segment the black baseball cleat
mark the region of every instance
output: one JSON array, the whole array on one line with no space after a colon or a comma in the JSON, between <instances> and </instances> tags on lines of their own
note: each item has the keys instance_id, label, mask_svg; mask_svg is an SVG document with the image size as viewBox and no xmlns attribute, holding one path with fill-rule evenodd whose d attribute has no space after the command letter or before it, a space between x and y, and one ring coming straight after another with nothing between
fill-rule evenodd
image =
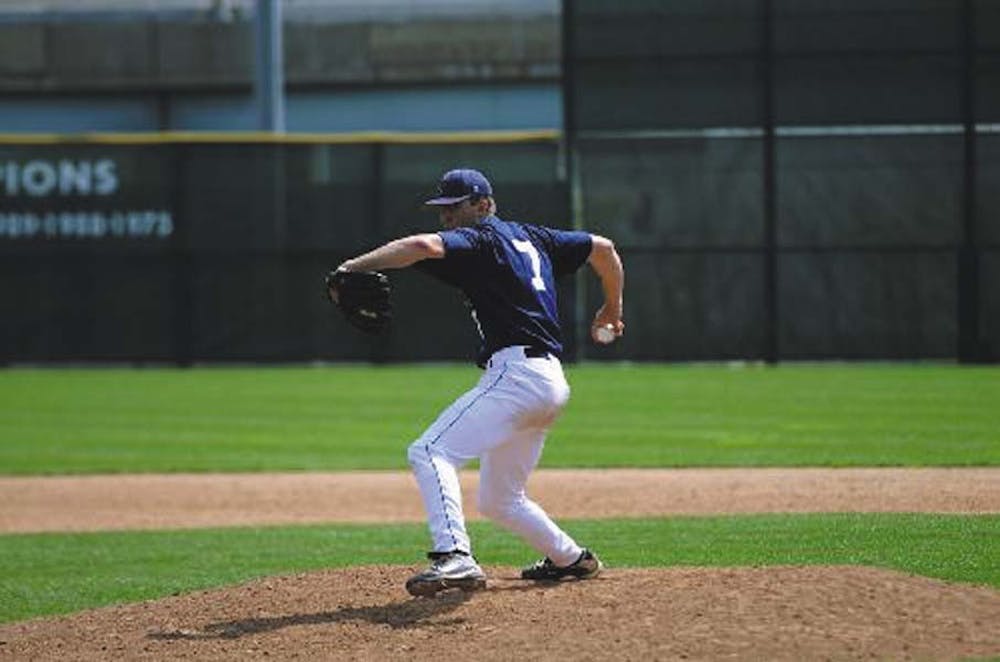
<instances>
[{"instance_id":1,"label":"black baseball cleat","mask_svg":"<svg viewBox=\"0 0 1000 662\"><path fill-rule=\"evenodd\" d=\"M588 549L584 548L580 556L574 563L564 567L557 566L547 556L521 571L521 579L540 581L556 581L569 577L579 579L590 579L598 576L604 566L597 556Z\"/></svg>"},{"instance_id":2,"label":"black baseball cleat","mask_svg":"<svg viewBox=\"0 0 1000 662\"><path fill-rule=\"evenodd\" d=\"M457 551L450 552L433 552L427 553L431 563L428 569L411 577L406 583L406 590L412 595L418 597L430 597L442 591L455 588L468 592L485 589L486 585L486 576L472 555Z\"/></svg>"}]
</instances>

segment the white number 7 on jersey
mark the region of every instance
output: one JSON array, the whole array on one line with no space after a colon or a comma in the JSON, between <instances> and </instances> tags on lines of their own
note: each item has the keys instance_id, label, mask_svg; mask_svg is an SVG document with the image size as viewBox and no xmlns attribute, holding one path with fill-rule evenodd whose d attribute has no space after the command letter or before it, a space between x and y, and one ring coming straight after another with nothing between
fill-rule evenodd
<instances>
[{"instance_id":1,"label":"white number 7 on jersey","mask_svg":"<svg viewBox=\"0 0 1000 662\"><path fill-rule=\"evenodd\" d=\"M545 284L541 276L540 271L541 266L538 251L530 241L520 240L513 240L512 242L515 248L518 252L526 254L529 258L533 276L531 282L532 286L538 291L545 291Z\"/></svg>"}]
</instances>

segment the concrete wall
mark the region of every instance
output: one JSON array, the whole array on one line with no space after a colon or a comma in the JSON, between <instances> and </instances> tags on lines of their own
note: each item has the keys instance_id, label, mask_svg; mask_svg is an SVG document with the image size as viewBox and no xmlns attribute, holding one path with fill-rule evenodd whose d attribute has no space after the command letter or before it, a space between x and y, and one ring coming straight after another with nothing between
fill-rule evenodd
<instances>
[{"instance_id":1,"label":"concrete wall","mask_svg":"<svg viewBox=\"0 0 1000 662\"><path fill-rule=\"evenodd\" d=\"M0 25L0 93L154 92L249 89L252 83L253 24L246 20L235 22L149 20L104 22L25 21ZM461 83L555 81L560 73L560 33L558 16L450 20L440 19L411 22L365 22L341 24L286 23L284 36L286 80L289 87L365 86Z\"/></svg>"}]
</instances>

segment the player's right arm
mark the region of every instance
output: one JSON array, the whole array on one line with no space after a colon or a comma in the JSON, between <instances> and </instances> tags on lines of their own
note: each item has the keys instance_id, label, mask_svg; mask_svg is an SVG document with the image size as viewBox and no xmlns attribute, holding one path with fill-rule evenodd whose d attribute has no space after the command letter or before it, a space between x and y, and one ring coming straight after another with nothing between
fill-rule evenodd
<instances>
[{"instance_id":1,"label":"player's right arm","mask_svg":"<svg viewBox=\"0 0 1000 662\"><path fill-rule=\"evenodd\" d=\"M394 240L367 253L348 260L341 264L338 268L350 271L373 271L404 268L424 259L439 259L444 257L445 253L444 242L439 234L430 233L413 235Z\"/></svg>"},{"instance_id":2,"label":"player's right arm","mask_svg":"<svg viewBox=\"0 0 1000 662\"><path fill-rule=\"evenodd\" d=\"M616 336L622 336L625 324L622 320L623 306L624 270L620 257L612 241L602 236L592 235L592 248L587 261L600 280L604 296L604 302L595 315L591 330L592 337L597 328L609 325Z\"/></svg>"}]
</instances>

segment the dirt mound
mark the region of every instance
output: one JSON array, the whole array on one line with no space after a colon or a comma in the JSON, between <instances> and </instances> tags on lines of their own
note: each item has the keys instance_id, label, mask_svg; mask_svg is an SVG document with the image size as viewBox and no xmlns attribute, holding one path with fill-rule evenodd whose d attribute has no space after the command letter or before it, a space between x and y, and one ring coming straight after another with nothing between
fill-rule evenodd
<instances>
[{"instance_id":1,"label":"dirt mound","mask_svg":"<svg viewBox=\"0 0 1000 662\"><path fill-rule=\"evenodd\" d=\"M247 659L472 659L483 660L540 659L773 659L949 659L1000 655L1000 592L989 588L959 585L872 568L853 567L683 568L648 570L610 569L594 581L541 585L520 581L512 568L487 568L491 578L487 591L472 594L448 593L433 599L410 599L400 587L414 567L367 567L264 579L229 588L95 610L67 617L34 620L0 626L0 658L51 660L156 659L242 660Z\"/></svg>"}]
</instances>

